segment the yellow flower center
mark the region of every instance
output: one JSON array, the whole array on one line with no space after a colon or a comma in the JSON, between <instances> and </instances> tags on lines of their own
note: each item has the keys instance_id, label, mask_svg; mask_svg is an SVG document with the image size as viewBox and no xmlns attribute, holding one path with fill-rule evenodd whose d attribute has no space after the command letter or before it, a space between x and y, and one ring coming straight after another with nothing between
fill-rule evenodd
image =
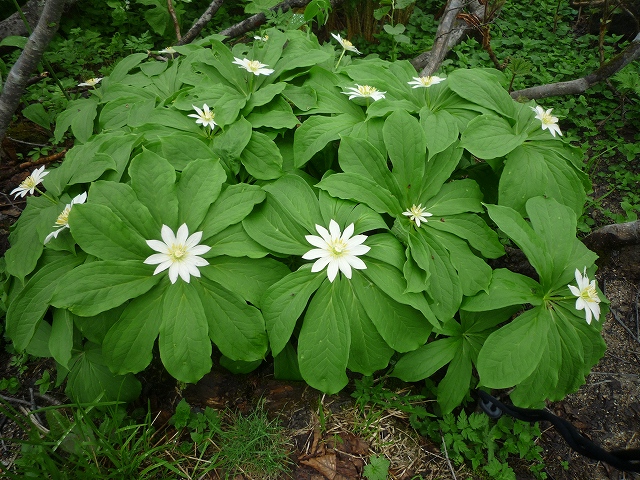
<instances>
[{"instance_id":1,"label":"yellow flower center","mask_svg":"<svg viewBox=\"0 0 640 480\"><path fill-rule=\"evenodd\" d=\"M597 292L594 286L592 285L587 285L580 293L580 298L581 298L586 301L599 303L600 300L599 300Z\"/></svg>"},{"instance_id":2,"label":"yellow flower center","mask_svg":"<svg viewBox=\"0 0 640 480\"><path fill-rule=\"evenodd\" d=\"M362 96L370 96L377 92L377 88L366 85L363 85L358 87L358 90Z\"/></svg>"},{"instance_id":3,"label":"yellow flower center","mask_svg":"<svg viewBox=\"0 0 640 480\"><path fill-rule=\"evenodd\" d=\"M347 49L353 46L352 42L346 39L343 39L343 48L346 49Z\"/></svg>"},{"instance_id":4,"label":"yellow flower center","mask_svg":"<svg viewBox=\"0 0 640 480\"><path fill-rule=\"evenodd\" d=\"M63 211L58 217L55 223L55 224L61 226L65 227L64 226L68 225L68 217L71 209L71 205L67 205Z\"/></svg>"},{"instance_id":5,"label":"yellow flower center","mask_svg":"<svg viewBox=\"0 0 640 480\"><path fill-rule=\"evenodd\" d=\"M346 251L348 246L346 242L341 239L333 240L329 245L331 254L334 258L338 258L342 256Z\"/></svg>"},{"instance_id":6,"label":"yellow flower center","mask_svg":"<svg viewBox=\"0 0 640 480\"><path fill-rule=\"evenodd\" d=\"M556 123L553 120L552 115L548 113L544 113L542 116L541 120L543 124L548 125Z\"/></svg>"},{"instance_id":7,"label":"yellow flower center","mask_svg":"<svg viewBox=\"0 0 640 480\"><path fill-rule=\"evenodd\" d=\"M254 73L256 73L261 67L259 62L255 60L250 60L247 65L250 71Z\"/></svg>"},{"instance_id":8,"label":"yellow flower center","mask_svg":"<svg viewBox=\"0 0 640 480\"><path fill-rule=\"evenodd\" d=\"M35 188L38 182L30 175L23 181L20 185L21 188L29 190Z\"/></svg>"},{"instance_id":9,"label":"yellow flower center","mask_svg":"<svg viewBox=\"0 0 640 480\"><path fill-rule=\"evenodd\" d=\"M181 244L173 244L169 249L169 254L173 259L175 261L179 261L183 260L187 253L187 248L185 245Z\"/></svg>"},{"instance_id":10,"label":"yellow flower center","mask_svg":"<svg viewBox=\"0 0 640 480\"><path fill-rule=\"evenodd\" d=\"M417 216L422 216L425 210L425 208L423 208L422 209L421 204L417 206L415 204L411 207L410 211L414 216L419 217Z\"/></svg>"}]
</instances>

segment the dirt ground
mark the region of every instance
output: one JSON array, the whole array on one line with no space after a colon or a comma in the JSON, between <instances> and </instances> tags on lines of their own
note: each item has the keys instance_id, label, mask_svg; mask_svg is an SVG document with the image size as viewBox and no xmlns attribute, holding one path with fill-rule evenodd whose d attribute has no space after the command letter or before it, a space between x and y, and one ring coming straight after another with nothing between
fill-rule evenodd
<instances>
[{"instance_id":1,"label":"dirt ground","mask_svg":"<svg viewBox=\"0 0 640 480\"><path fill-rule=\"evenodd\" d=\"M158 422L167 421L182 396L194 407L230 408L242 412L248 412L259 399L264 399L266 408L290 431L293 467L291 477L297 480L340 480L361 478L364 466L372 454L384 454L391 462L390 476L395 479L456 479L479 478L469 468L452 466L440 448L411 429L406 415L397 411L388 411L363 427L364 419L355 407L351 396L352 384L338 395L325 396L301 383L274 380L269 364L248 375L233 375L218 366L197 384L177 392L174 382L145 371L139 376L145 385L143 404L148 400L155 411L161 413ZM611 303L611 311L604 321L603 335L608 347L606 354L590 375L582 388L562 401L549 405L550 410L571 422L586 435L607 449L640 448L640 245L607 252L601 257L597 278L599 285ZM542 444L548 478L558 480L640 479L640 475L623 473L604 464L584 458L572 451L554 430L543 424ZM33 168L20 168L18 161L0 166L0 255L6 250L9 227L20 215L24 202L14 200L7 195ZM16 374L8 367L9 355L3 350L0 354L0 378ZM11 426L0 422L0 438L11 436ZM534 478L515 463L519 479ZM34 381L40 378L43 365L30 369ZM5 460L14 453L0 445L0 459ZM26 388L13 396L27 401L29 393ZM561 462L568 462L568 469L563 468Z\"/></svg>"}]
</instances>

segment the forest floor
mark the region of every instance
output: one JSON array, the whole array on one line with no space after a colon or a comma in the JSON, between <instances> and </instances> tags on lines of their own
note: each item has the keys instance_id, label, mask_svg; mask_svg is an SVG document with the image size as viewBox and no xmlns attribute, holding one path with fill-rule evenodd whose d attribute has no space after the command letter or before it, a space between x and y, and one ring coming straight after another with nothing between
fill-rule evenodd
<instances>
[{"instance_id":1,"label":"forest floor","mask_svg":"<svg viewBox=\"0 0 640 480\"><path fill-rule=\"evenodd\" d=\"M338 480L362 478L363 469L372 454L381 454L391 461L390 475L394 479L457 479L480 478L468 466L453 466L440 446L419 435L411 428L406 413L390 410L368 417L357 406L350 393L354 388L353 382L339 395L325 396L300 382L287 382L274 379L271 365L266 364L248 375L234 375L218 366L196 384L180 392L166 374L144 372L139 376L144 386L140 405L150 404L154 414L159 414L155 425L165 425L182 397L195 408L211 407L248 413L260 401L289 433L292 464L290 478L301 480ZM640 448L640 245L601 254L597 276L598 284L610 302L611 311L605 319L602 334L608 346L606 353L580 390L561 401L548 405L549 410L573 423L580 431L607 449ZM621 472L605 464L588 459L572 451L557 432L547 424L542 424L543 435L540 441L549 479L562 480L639 479L640 475ZM0 255L8 248L9 227L17 220L25 202L15 201L7 195L31 171L10 163L0 167ZM29 401L29 388L41 377L43 369L54 365L36 362L20 377L23 388L11 397ZM9 366L10 355L0 345L0 378L17 375L15 369ZM516 460L511 464L520 480L535 478ZM0 438L9 438L15 431L9 421L0 424ZM0 447L0 459L6 463L16 452L3 443ZM594 198L601 197L607 187L594 185ZM615 194L607 197L611 211L617 208ZM62 392L55 390L49 394L65 402ZM568 462L568 468L562 467L562 462ZM236 476L236 480L250 477Z\"/></svg>"}]
</instances>

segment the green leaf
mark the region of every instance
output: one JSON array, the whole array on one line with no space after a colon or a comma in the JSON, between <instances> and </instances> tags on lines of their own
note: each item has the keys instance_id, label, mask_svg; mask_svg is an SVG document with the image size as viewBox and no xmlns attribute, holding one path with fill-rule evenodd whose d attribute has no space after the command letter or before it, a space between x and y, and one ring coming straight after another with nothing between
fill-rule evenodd
<instances>
[{"instance_id":1,"label":"green leaf","mask_svg":"<svg viewBox=\"0 0 640 480\"><path fill-rule=\"evenodd\" d=\"M166 289L162 309L162 320L159 331L159 347L161 360L169 373L177 380L188 383L195 383L211 370L212 362L211 358L212 348L208 333L209 328L204 308L195 286L181 280Z\"/></svg>"},{"instance_id":2,"label":"green leaf","mask_svg":"<svg viewBox=\"0 0 640 480\"><path fill-rule=\"evenodd\" d=\"M354 271L351 281L357 297L367 314L386 343L398 352L405 352L414 350L425 343L431 331L432 327L423 314L411 307L397 302L382 292L377 286L358 271Z\"/></svg>"},{"instance_id":3,"label":"green leaf","mask_svg":"<svg viewBox=\"0 0 640 480\"><path fill-rule=\"evenodd\" d=\"M209 265L200 269L201 273L211 280L240 295L245 300L258 307L261 305L260 299L267 289L291 273L285 264L271 258L253 259L221 256L209 259Z\"/></svg>"},{"instance_id":4,"label":"green leaf","mask_svg":"<svg viewBox=\"0 0 640 480\"><path fill-rule=\"evenodd\" d=\"M426 144L428 152L428 158L430 159L436 154L442 152L452 145L458 139L459 133L458 121L446 110L440 110L433 112L427 108L423 108L420 113L420 123L426 135Z\"/></svg>"},{"instance_id":5,"label":"green leaf","mask_svg":"<svg viewBox=\"0 0 640 480\"><path fill-rule=\"evenodd\" d=\"M200 297L208 322L208 332L209 336L224 355L228 358L235 361L253 362L264 359L267 351L267 337L264 320L260 311L256 308L247 304L241 296L213 282L203 280L198 283Z\"/></svg>"},{"instance_id":6,"label":"green leaf","mask_svg":"<svg viewBox=\"0 0 640 480\"><path fill-rule=\"evenodd\" d=\"M505 119L495 116L481 115L471 120L462 134L460 146L466 149L475 156L481 159L487 160L504 156L518 147L526 140L527 134L523 132L518 134L514 132L513 128Z\"/></svg>"},{"instance_id":7,"label":"green leaf","mask_svg":"<svg viewBox=\"0 0 640 480\"><path fill-rule=\"evenodd\" d=\"M84 316L91 316L120 305L128 300L142 295L159 282L162 276L153 275L153 267L143 264L141 260L127 260L123 261L98 261L81 265L59 279L52 300L52 305L61 308L67 308L77 315Z\"/></svg>"},{"instance_id":8,"label":"green leaf","mask_svg":"<svg viewBox=\"0 0 640 480\"><path fill-rule=\"evenodd\" d=\"M230 125L217 136L212 149L236 174L239 169L239 159L241 154L251 139L253 131L251 123L242 117Z\"/></svg>"},{"instance_id":9,"label":"green leaf","mask_svg":"<svg viewBox=\"0 0 640 480\"><path fill-rule=\"evenodd\" d=\"M194 161L185 167L180 178L177 189L178 207L178 224L189 224L193 230L201 224L211 205L219 196L222 186L226 179L226 173L218 160L206 159L202 159Z\"/></svg>"},{"instance_id":10,"label":"green leaf","mask_svg":"<svg viewBox=\"0 0 640 480\"><path fill-rule=\"evenodd\" d=\"M328 192L332 196L364 203L378 213L390 213L394 215L401 215L402 209L398 199L387 190L374 181L355 173L340 173L327 176L317 185L317 187Z\"/></svg>"},{"instance_id":11,"label":"green leaf","mask_svg":"<svg viewBox=\"0 0 640 480\"><path fill-rule=\"evenodd\" d=\"M464 300L461 308L466 311L471 311L476 312L494 310L508 306L525 304L540 305L542 304L543 289L539 283L532 279L523 275L512 272L506 269L494 269L488 292L482 292L475 296Z\"/></svg>"},{"instance_id":12,"label":"green leaf","mask_svg":"<svg viewBox=\"0 0 640 480\"><path fill-rule=\"evenodd\" d=\"M273 252L300 256L310 250L310 245L306 242L305 237L310 232L293 220L277 202L268 200L255 208L251 214L244 219L242 224L250 237L261 245Z\"/></svg>"},{"instance_id":13,"label":"green leaf","mask_svg":"<svg viewBox=\"0 0 640 480\"><path fill-rule=\"evenodd\" d=\"M333 117L321 116L313 116L309 118L295 131L294 138L294 162L296 169L304 166L314 155L325 147L330 142L338 139L342 136L347 135L352 128L359 122L359 119L347 114L341 114Z\"/></svg>"},{"instance_id":14,"label":"green leaf","mask_svg":"<svg viewBox=\"0 0 640 480\"><path fill-rule=\"evenodd\" d=\"M48 130L50 129L51 120L51 116L45 111L44 106L40 103L35 103L27 106L21 112L23 116L42 127Z\"/></svg>"},{"instance_id":15,"label":"green leaf","mask_svg":"<svg viewBox=\"0 0 640 480\"><path fill-rule=\"evenodd\" d=\"M425 133L418 120L407 112L396 110L385 121L383 128L383 135L386 148L393 166L393 175L397 179L401 192L406 192L413 185L417 184L424 177L425 171L426 152L427 142Z\"/></svg>"},{"instance_id":16,"label":"green leaf","mask_svg":"<svg viewBox=\"0 0 640 480\"><path fill-rule=\"evenodd\" d=\"M145 239L149 239L156 238L159 234L161 226L154 218L147 207L138 200L132 188L127 184L110 181L99 181L92 184L89 193L90 203L103 205L107 207L114 213L131 229L138 232Z\"/></svg>"},{"instance_id":17,"label":"green leaf","mask_svg":"<svg viewBox=\"0 0 640 480\"><path fill-rule=\"evenodd\" d=\"M111 73L109 79L111 84L115 84L122 81L126 76L128 72L140 64L142 61L147 59L148 57L147 53L137 53L128 56L118 62Z\"/></svg>"},{"instance_id":18,"label":"green leaf","mask_svg":"<svg viewBox=\"0 0 640 480\"><path fill-rule=\"evenodd\" d=\"M367 253L367 257L376 259L393 266L398 270L402 270L405 262L405 255L403 246L393 235L386 233L379 233L368 237L365 244L371 247L371 250Z\"/></svg>"},{"instance_id":19,"label":"green leaf","mask_svg":"<svg viewBox=\"0 0 640 480\"><path fill-rule=\"evenodd\" d=\"M69 215L69 225L74 238L85 252L105 260L141 260L148 255L151 251L144 239L137 231L133 230L106 206L91 203L87 204L74 205Z\"/></svg>"},{"instance_id":20,"label":"green leaf","mask_svg":"<svg viewBox=\"0 0 640 480\"><path fill-rule=\"evenodd\" d=\"M477 367L481 385L491 388L509 388L521 382L534 372L540 362L547 344L546 339L550 326L553 321L548 310L541 306L525 312L510 323L502 327L489 336L483 346L478 356Z\"/></svg>"},{"instance_id":21,"label":"green leaf","mask_svg":"<svg viewBox=\"0 0 640 480\"><path fill-rule=\"evenodd\" d=\"M323 272L311 273L311 265L305 265L298 270L286 276L266 290L261 300L262 310L273 355L278 355L286 345L294 330L297 320L305 309L309 299L327 277Z\"/></svg>"},{"instance_id":22,"label":"green leaf","mask_svg":"<svg viewBox=\"0 0 640 480\"><path fill-rule=\"evenodd\" d=\"M452 360L462 344L461 338L451 337L441 339L431 342L418 348L418 349L405 354L398 360L393 370L392 375L406 382L416 382L428 378Z\"/></svg>"},{"instance_id":23,"label":"green leaf","mask_svg":"<svg viewBox=\"0 0 640 480\"><path fill-rule=\"evenodd\" d=\"M86 142L93 133L94 120L97 114L98 99L93 97L69 101L67 109L58 115L56 119L56 127L54 132L54 136L59 143L67 129L70 127L77 140L82 143Z\"/></svg>"},{"instance_id":24,"label":"green leaf","mask_svg":"<svg viewBox=\"0 0 640 480\"><path fill-rule=\"evenodd\" d=\"M453 215L468 212L482 212L482 206L481 201L483 196L476 182L470 179L464 179L462 180L457 180L444 184L437 195L429 200L425 200L423 204L427 211L433 214L435 217L449 215Z\"/></svg>"},{"instance_id":25,"label":"green leaf","mask_svg":"<svg viewBox=\"0 0 640 480\"><path fill-rule=\"evenodd\" d=\"M53 294L61 279L72 269L84 261L85 255L57 255L51 255L50 261L47 255L43 260L46 261L28 281L22 289L10 303L6 315L6 333L12 339L14 347L18 352L24 350L30 342L51 301Z\"/></svg>"},{"instance_id":26,"label":"green leaf","mask_svg":"<svg viewBox=\"0 0 640 480\"><path fill-rule=\"evenodd\" d=\"M111 371L117 374L134 373L142 371L151 363L153 355L153 348L155 341L158 336L163 315L162 309L164 300L165 288L155 288L145 294L133 299L126 307L118 320L108 331L103 341L104 358Z\"/></svg>"},{"instance_id":27,"label":"green leaf","mask_svg":"<svg viewBox=\"0 0 640 480\"><path fill-rule=\"evenodd\" d=\"M74 335L74 315L66 309L54 309L53 316L53 320L51 326L51 333L48 342L48 347L51 355L57 363L68 369L72 354Z\"/></svg>"},{"instance_id":28,"label":"green leaf","mask_svg":"<svg viewBox=\"0 0 640 480\"><path fill-rule=\"evenodd\" d=\"M201 140L191 134L189 135L173 130L170 135L165 135L144 144L145 148L163 158L163 163L168 161L172 165L174 169L181 171L191 162L196 159L216 159L216 153Z\"/></svg>"},{"instance_id":29,"label":"green leaf","mask_svg":"<svg viewBox=\"0 0 640 480\"><path fill-rule=\"evenodd\" d=\"M351 340L349 320L349 313L344 304L343 299L346 294L347 280L339 277L332 282L324 282L320 287L312 299L307 310L298 339L298 354L299 366L302 376L309 385L327 394L334 394L341 390L348 382L346 371Z\"/></svg>"},{"instance_id":30,"label":"green leaf","mask_svg":"<svg viewBox=\"0 0 640 480\"><path fill-rule=\"evenodd\" d=\"M472 375L472 363L471 359L463 349L459 349L448 367L446 375L438 385L438 393L437 398L443 414L452 412L454 408L460 405L469 391Z\"/></svg>"},{"instance_id":31,"label":"green leaf","mask_svg":"<svg viewBox=\"0 0 640 480\"><path fill-rule=\"evenodd\" d=\"M450 177L453 172L457 168L463 152L463 149L459 147L459 142L455 142L443 151L430 157L426 163L424 177L417 183L416 198L427 199L436 195L440 190L442 186Z\"/></svg>"},{"instance_id":32,"label":"green leaf","mask_svg":"<svg viewBox=\"0 0 640 480\"><path fill-rule=\"evenodd\" d=\"M316 194L303 178L297 175L290 174L286 174L275 182L263 186L264 190L269 194L269 201L274 201L293 218L310 232L316 232L315 225L324 223L318 205L318 199Z\"/></svg>"},{"instance_id":33,"label":"green leaf","mask_svg":"<svg viewBox=\"0 0 640 480\"><path fill-rule=\"evenodd\" d=\"M460 214L453 216L448 216L438 221L430 221L428 224L429 229L435 229L451 233L468 241L471 246L487 258L497 258L505 254L504 248L500 242L497 233L490 228L480 216L469 214Z\"/></svg>"},{"instance_id":34,"label":"green leaf","mask_svg":"<svg viewBox=\"0 0 640 480\"><path fill-rule=\"evenodd\" d=\"M258 179L265 180L275 179L282 176L282 157L278 148L274 141L262 133L253 131L250 140L240 155L240 159L249 174Z\"/></svg>"},{"instance_id":35,"label":"green leaf","mask_svg":"<svg viewBox=\"0 0 640 480\"><path fill-rule=\"evenodd\" d=\"M210 251L203 255L204 258L211 258L216 256L227 255L233 257L239 257L260 258L264 257L271 252L252 239L247 233L241 224L237 223L226 228L222 231L208 238L206 244L211 247Z\"/></svg>"},{"instance_id":36,"label":"green leaf","mask_svg":"<svg viewBox=\"0 0 640 480\"><path fill-rule=\"evenodd\" d=\"M553 264L546 249L544 241L536 231L514 210L510 208L496 205L486 205L489 215L502 231L509 236L524 253L539 275L542 285L549 284L552 278Z\"/></svg>"},{"instance_id":37,"label":"green leaf","mask_svg":"<svg viewBox=\"0 0 640 480\"><path fill-rule=\"evenodd\" d=\"M167 160L148 150L144 150L133 159L129 167L129 174L131 178L131 185L138 198L149 210L154 218L173 229L177 229L178 211L178 199L176 195L176 179L175 170Z\"/></svg>"},{"instance_id":38,"label":"green leaf","mask_svg":"<svg viewBox=\"0 0 640 480\"><path fill-rule=\"evenodd\" d=\"M281 93L290 103L294 104L297 108L303 112L305 112L316 106L317 106L317 96L314 89L310 85L296 86L287 82L285 90Z\"/></svg>"},{"instance_id":39,"label":"green leaf","mask_svg":"<svg viewBox=\"0 0 640 480\"><path fill-rule=\"evenodd\" d=\"M258 185L240 184L225 186L217 199L209 209L202 223L199 228L203 231L203 239L205 240L229 227L243 220L253 209L255 205L263 201L265 197L265 192Z\"/></svg>"},{"instance_id":40,"label":"green leaf","mask_svg":"<svg viewBox=\"0 0 640 480\"><path fill-rule=\"evenodd\" d=\"M500 84L495 75L489 71L480 69L457 69L449 74L448 79L448 87L463 98L471 102L499 113L505 116L513 118L516 114L515 103L506 90Z\"/></svg>"}]
</instances>

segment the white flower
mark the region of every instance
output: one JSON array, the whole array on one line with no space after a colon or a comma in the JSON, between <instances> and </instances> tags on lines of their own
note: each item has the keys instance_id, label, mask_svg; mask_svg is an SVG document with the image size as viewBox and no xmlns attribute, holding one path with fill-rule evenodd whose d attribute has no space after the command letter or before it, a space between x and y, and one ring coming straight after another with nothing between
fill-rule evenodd
<instances>
[{"instance_id":1,"label":"white flower","mask_svg":"<svg viewBox=\"0 0 640 480\"><path fill-rule=\"evenodd\" d=\"M349 95L349 100L357 97L366 98L371 97L374 101L384 99L386 92L378 91L377 88L366 85L360 85L356 84L356 87L350 87L346 90L349 90L341 93Z\"/></svg>"},{"instance_id":2,"label":"white flower","mask_svg":"<svg viewBox=\"0 0 640 480\"><path fill-rule=\"evenodd\" d=\"M215 115L213 111L210 110L207 104L204 104L202 110L194 105L191 106L196 110L197 114L190 114L187 116L191 117L196 118L196 124L202 124L204 127L209 126L213 130L216 125L214 119Z\"/></svg>"},{"instance_id":3,"label":"white flower","mask_svg":"<svg viewBox=\"0 0 640 480\"><path fill-rule=\"evenodd\" d=\"M269 38L269 36L265 34L264 36L260 36L258 35L254 36L254 39L257 40L264 42L266 42Z\"/></svg>"},{"instance_id":4,"label":"white flower","mask_svg":"<svg viewBox=\"0 0 640 480\"><path fill-rule=\"evenodd\" d=\"M332 283L340 269L349 280L352 275L351 268L360 269L366 269L365 263L357 257L368 252L370 247L362 244L366 239L367 235L357 235L352 237L354 230L354 223L350 224L341 234L339 225L332 219L329 225L329 232L323 227L316 224L316 229L320 236L312 235L305 235L306 240L312 245L318 247L305 253L302 258L307 260L318 259L313 265L311 271L318 272L327 267L327 274L329 279Z\"/></svg>"},{"instance_id":5,"label":"white flower","mask_svg":"<svg viewBox=\"0 0 640 480\"><path fill-rule=\"evenodd\" d=\"M95 87L102 79L102 77L98 78L93 78L86 80L87 81L79 84L77 85L80 87L85 87L83 86L90 87Z\"/></svg>"},{"instance_id":6,"label":"white flower","mask_svg":"<svg viewBox=\"0 0 640 480\"><path fill-rule=\"evenodd\" d=\"M178 52L171 46L169 46L157 52L160 54L175 54Z\"/></svg>"},{"instance_id":7,"label":"white flower","mask_svg":"<svg viewBox=\"0 0 640 480\"><path fill-rule=\"evenodd\" d=\"M410 217L410 221L415 222L417 227L420 227L421 222L427 223L427 218L433 215L427 211L426 213L425 208L423 208L420 203L417 207L414 203L411 208L402 214Z\"/></svg>"},{"instance_id":8,"label":"white flower","mask_svg":"<svg viewBox=\"0 0 640 480\"><path fill-rule=\"evenodd\" d=\"M551 115L552 109L545 110L540 106L535 107L530 107L536 114L535 118L541 121L542 124L541 127L543 130L548 129L555 138L556 132L562 137L562 132L557 124L558 118Z\"/></svg>"},{"instance_id":9,"label":"white flower","mask_svg":"<svg viewBox=\"0 0 640 480\"><path fill-rule=\"evenodd\" d=\"M250 60L246 58L242 59L235 57L232 63L236 64L240 67L257 76L262 74L263 75L269 75L275 71L272 69L266 68L268 65L259 62L255 60Z\"/></svg>"},{"instance_id":10,"label":"white flower","mask_svg":"<svg viewBox=\"0 0 640 480\"><path fill-rule=\"evenodd\" d=\"M597 320L599 319L600 311L599 305L600 301L596 288L596 283L595 279L590 282L587 276L585 267L583 276L577 268L575 272L575 275L577 286L569 285L568 286L572 294L577 297L575 308L578 310L585 310L587 323L590 324L593 316Z\"/></svg>"},{"instance_id":11,"label":"white flower","mask_svg":"<svg viewBox=\"0 0 640 480\"><path fill-rule=\"evenodd\" d=\"M357 50L357 49L349 40L341 38L341 37L338 33L338 35L332 33L333 38L337 40L340 44L344 50L350 51L359 54L361 54L361 52Z\"/></svg>"},{"instance_id":12,"label":"white flower","mask_svg":"<svg viewBox=\"0 0 640 480\"><path fill-rule=\"evenodd\" d=\"M410 85L412 85L412 88L427 88L433 85L443 82L445 78L434 76L425 76L421 77L413 77L413 81L407 82Z\"/></svg>"},{"instance_id":13,"label":"white flower","mask_svg":"<svg viewBox=\"0 0 640 480\"><path fill-rule=\"evenodd\" d=\"M60 232L66 228L69 228L68 221L69 214L74 204L84 204L87 198L87 193L85 192L80 194L73 198L69 204L67 204L62 212L58 217L54 225L57 229L52 232L45 238L44 243L48 243L52 238L56 238Z\"/></svg>"},{"instance_id":14,"label":"white flower","mask_svg":"<svg viewBox=\"0 0 640 480\"><path fill-rule=\"evenodd\" d=\"M50 172L45 171L45 166L41 167L36 169L19 184L19 186L10 192L10 195L16 194L15 198L22 197L26 196L27 192L33 196L36 186L40 184L45 176Z\"/></svg>"},{"instance_id":15,"label":"white flower","mask_svg":"<svg viewBox=\"0 0 640 480\"><path fill-rule=\"evenodd\" d=\"M202 232L197 232L189 236L187 224L182 224L175 235L170 227L163 225L161 231L162 241L156 240L146 240L147 244L154 250L161 253L153 254L144 260L144 264L158 264L153 274L155 275L169 268L169 279L173 285L179 276L186 282L190 282L190 275L201 277L198 267L206 266L210 262L198 256L206 253L212 248L205 245L198 245L202 237Z\"/></svg>"}]
</instances>

